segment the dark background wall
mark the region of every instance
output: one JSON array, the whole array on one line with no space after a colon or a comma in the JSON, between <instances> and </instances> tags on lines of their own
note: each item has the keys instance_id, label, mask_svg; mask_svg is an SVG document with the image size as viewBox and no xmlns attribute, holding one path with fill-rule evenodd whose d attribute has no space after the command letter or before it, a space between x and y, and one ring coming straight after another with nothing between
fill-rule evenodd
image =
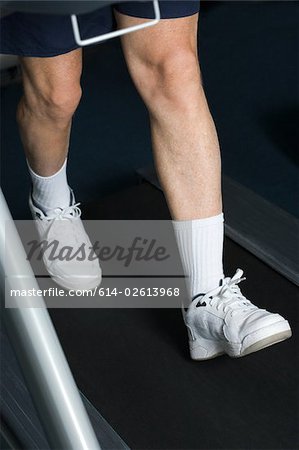
<instances>
[{"instance_id":1,"label":"dark background wall","mask_svg":"<svg viewBox=\"0 0 299 450\"><path fill-rule=\"evenodd\" d=\"M205 88L218 130L222 148L223 170L228 175L292 214L299 216L298 199L298 53L298 2L209 2L202 2L200 25L200 57ZM69 160L69 180L80 202L93 201L111 192L136 183L135 169L152 161L149 129L146 111L130 80L117 39L85 50L85 66L82 81L84 95L79 108L75 115ZM15 120L16 105L21 94L21 84L12 84L1 88L1 182L14 218L29 218L27 203L29 183L25 162Z\"/></svg>"}]
</instances>

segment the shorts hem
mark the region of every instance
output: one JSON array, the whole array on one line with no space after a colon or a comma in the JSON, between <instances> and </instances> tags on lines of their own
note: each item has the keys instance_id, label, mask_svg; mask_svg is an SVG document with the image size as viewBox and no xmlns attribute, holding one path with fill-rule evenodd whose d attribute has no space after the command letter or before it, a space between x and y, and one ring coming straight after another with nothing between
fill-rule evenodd
<instances>
[{"instance_id":1,"label":"shorts hem","mask_svg":"<svg viewBox=\"0 0 299 450\"><path fill-rule=\"evenodd\" d=\"M58 50L51 51L46 54L45 53L41 54L35 50L17 51L12 51L1 49L1 54L18 56L21 57L30 57L45 58L59 56L65 54L82 47L78 46L74 46L74 47L68 49Z\"/></svg>"},{"instance_id":2,"label":"shorts hem","mask_svg":"<svg viewBox=\"0 0 299 450\"><path fill-rule=\"evenodd\" d=\"M142 17L139 13L138 15L136 14L125 12L115 6L114 5L114 10L121 14L131 17L143 19L154 20L154 17L148 18L150 17ZM199 13L199 11L193 11L195 12L186 13L179 16L161 17L161 21L165 20L185 18L186 17L190 17Z\"/></svg>"}]
</instances>

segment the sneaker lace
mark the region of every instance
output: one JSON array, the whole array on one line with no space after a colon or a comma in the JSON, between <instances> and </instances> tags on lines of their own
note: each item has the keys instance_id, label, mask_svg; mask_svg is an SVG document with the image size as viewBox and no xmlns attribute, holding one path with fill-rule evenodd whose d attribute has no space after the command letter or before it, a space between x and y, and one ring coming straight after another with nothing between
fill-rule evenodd
<instances>
[{"instance_id":1,"label":"sneaker lace","mask_svg":"<svg viewBox=\"0 0 299 450\"><path fill-rule=\"evenodd\" d=\"M47 231L47 239L49 239L52 234L52 229L57 231L57 227L59 224L59 236L62 242L66 239L70 242L70 238L73 237L74 241L74 245L80 243L77 237L76 229L75 225L74 220L81 218L81 209L79 208L80 202L75 204L71 205L64 208L56 208L52 210L48 211L47 215L42 215L41 219L51 222ZM63 222L61 222L67 220L72 228L72 232L70 232L70 228L63 226Z\"/></svg>"},{"instance_id":2,"label":"sneaker lace","mask_svg":"<svg viewBox=\"0 0 299 450\"><path fill-rule=\"evenodd\" d=\"M81 215L81 210L79 207L80 203L76 203L76 204L68 206L64 208L56 208L49 211L43 218L43 220L49 220L47 221L56 220L61 220L79 218Z\"/></svg>"},{"instance_id":3,"label":"sneaker lace","mask_svg":"<svg viewBox=\"0 0 299 450\"><path fill-rule=\"evenodd\" d=\"M231 278L228 277L223 279L223 284L214 290L209 293L210 305L216 308L217 310L222 309L225 314L229 312L231 316L234 314L248 312L256 310L256 307L242 294L238 285L240 282L246 279L246 277L242 277L243 273L242 269L238 269L233 277Z\"/></svg>"}]
</instances>

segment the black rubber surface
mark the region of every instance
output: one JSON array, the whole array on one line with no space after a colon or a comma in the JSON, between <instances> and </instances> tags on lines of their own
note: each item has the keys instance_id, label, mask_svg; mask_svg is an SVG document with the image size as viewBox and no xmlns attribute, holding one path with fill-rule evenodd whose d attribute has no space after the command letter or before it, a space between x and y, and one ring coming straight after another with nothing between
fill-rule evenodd
<instances>
[{"instance_id":1,"label":"black rubber surface","mask_svg":"<svg viewBox=\"0 0 299 450\"><path fill-rule=\"evenodd\" d=\"M205 362L194 362L189 359L186 332L179 309L73 310L49 310L79 387L132 449L298 449L298 401L297 397L298 375L298 346L297 341L298 289L246 251L227 239L225 243L225 273L232 276L237 267L244 269L247 279L242 286L243 293L257 305L280 313L291 322L294 336L289 340L238 360L224 356ZM145 183L117 194L113 194L100 202L86 207L84 217L95 219L169 219L169 214L162 192Z\"/></svg>"},{"instance_id":2,"label":"black rubber surface","mask_svg":"<svg viewBox=\"0 0 299 450\"><path fill-rule=\"evenodd\" d=\"M0 440L0 446L1 450L5 450L10 447L16 450L26 449L29 450L50 450L50 445L43 429L42 424L38 415L21 369L9 340L7 330L2 322L1 324L0 335L0 342L1 352L0 359L1 373L0 388L1 434L3 438L3 445ZM81 393L82 400L96 435L103 450L129 450L127 446L93 406L85 396Z\"/></svg>"}]
</instances>

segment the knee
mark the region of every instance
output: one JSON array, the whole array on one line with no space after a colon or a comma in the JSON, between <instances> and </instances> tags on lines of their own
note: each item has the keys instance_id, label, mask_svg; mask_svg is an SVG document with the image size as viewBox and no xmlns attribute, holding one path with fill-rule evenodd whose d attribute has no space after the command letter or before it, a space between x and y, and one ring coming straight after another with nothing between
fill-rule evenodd
<instances>
[{"instance_id":1,"label":"knee","mask_svg":"<svg viewBox=\"0 0 299 450\"><path fill-rule=\"evenodd\" d=\"M65 84L54 83L53 85L45 86L33 89L27 88L24 89L24 96L18 108L17 117L20 121L25 114L33 115L42 120L50 120L56 123L58 127L62 127L68 124L77 108L81 98L82 93L81 88L79 83L64 85Z\"/></svg>"},{"instance_id":2,"label":"knee","mask_svg":"<svg viewBox=\"0 0 299 450\"><path fill-rule=\"evenodd\" d=\"M198 59L196 53L191 49L176 49L175 51L153 58L149 55L135 61L136 67L131 71L134 81L150 112L155 113L160 110L166 108L185 110L191 109L194 103L192 99L202 92L202 86Z\"/></svg>"},{"instance_id":3,"label":"knee","mask_svg":"<svg viewBox=\"0 0 299 450\"><path fill-rule=\"evenodd\" d=\"M81 97L82 93L81 88L79 83L64 87L65 86L58 86L48 92L46 96L41 96L41 104L40 106L44 113L51 116L53 119L60 120L70 120L75 112L79 104Z\"/></svg>"}]
</instances>

